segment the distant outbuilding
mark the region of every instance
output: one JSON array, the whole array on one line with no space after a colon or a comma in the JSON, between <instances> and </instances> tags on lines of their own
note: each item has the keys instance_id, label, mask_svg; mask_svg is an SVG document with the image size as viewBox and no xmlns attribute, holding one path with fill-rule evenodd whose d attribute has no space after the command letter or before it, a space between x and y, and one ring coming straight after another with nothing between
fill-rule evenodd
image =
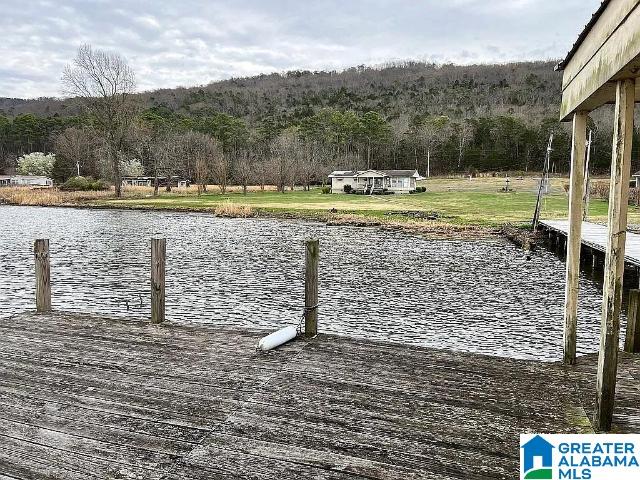
<instances>
[{"instance_id":1,"label":"distant outbuilding","mask_svg":"<svg viewBox=\"0 0 640 480\"><path fill-rule=\"evenodd\" d=\"M135 177L129 176L122 177L122 186L140 186L153 187L156 181L156 177L150 176L139 176ZM170 177L157 177L158 187L166 187L169 182L171 187L176 187L181 188L189 186L191 182L189 180L176 176Z\"/></svg>"},{"instance_id":2,"label":"distant outbuilding","mask_svg":"<svg viewBox=\"0 0 640 480\"><path fill-rule=\"evenodd\" d=\"M53 187L53 181L51 178L44 176L20 175L2 175L0 178L0 186L21 186L44 187Z\"/></svg>"}]
</instances>

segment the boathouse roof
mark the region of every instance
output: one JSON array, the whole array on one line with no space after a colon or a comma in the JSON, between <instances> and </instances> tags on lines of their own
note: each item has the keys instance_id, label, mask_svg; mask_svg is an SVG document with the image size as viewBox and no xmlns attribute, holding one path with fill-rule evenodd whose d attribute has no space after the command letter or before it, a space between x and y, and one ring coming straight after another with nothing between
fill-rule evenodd
<instances>
[{"instance_id":1,"label":"boathouse roof","mask_svg":"<svg viewBox=\"0 0 640 480\"><path fill-rule=\"evenodd\" d=\"M602 2L579 36L564 60L557 65L555 69L563 71L562 92L562 101L560 115L561 120L570 121L576 112L591 112L603 105L616 102L616 89L619 81L636 79L640 77L640 38L637 34L640 29L640 0L607 0ZM636 82L635 99L640 99L640 83Z\"/></svg>"},{"instance_id":2,"label":"boathouse roof","mask_svg":"<svg viewBox=\"0 0 640 480\"><path fill-rule=\"evenodd\" d=\"M600 6L597 11L593 14L591 18L582 31L573 45L571 49L566 56L564 60L560 61L555 67L556 71L562 71L569 62L573 57L593 26L594 26L610 2L612 0L603 0Z\"/></svg>"}]
</instances>

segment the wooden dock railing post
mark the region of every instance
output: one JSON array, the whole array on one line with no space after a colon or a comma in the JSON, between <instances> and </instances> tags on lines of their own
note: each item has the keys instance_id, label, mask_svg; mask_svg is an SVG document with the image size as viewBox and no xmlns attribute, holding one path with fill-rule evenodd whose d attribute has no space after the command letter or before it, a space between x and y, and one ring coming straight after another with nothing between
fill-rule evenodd
<instances>
[{"instance_id":1,"label":"wooden dock railing post","mask_svg":"<svg viewBox=\"0 0 640 480\"><path fill-rule=\"evenodd\" d=\"M306 240L305 261L305 336L309 337L313 337L317 335L318 287L318 271L319 249L319 240Z\"/></svg>"},{"instance_id":2,"label":"wooden dock railing post","mask_svg":"<svg viewBox=\"0 0 640 480\"><path fill-rule=\"evenodd\" d=\"M151 239L151 323L158 324L163 322L165 318L165 279L166 257L166 239Z\"/></svg>"},{"instance_id":3,"label":"wooden dock railing post","mask_svg":"<svg viewBox=\"0 0 640 480\"><path fill-rule=\"evenodd\" d=\"M573 134L571 160L569 203L569 228L566 246L566 270L565 303L563 336L564 342L564 364L574 365L576 361L577 307L579 284L583 205L585 160L586 128L588 116L586 112L576 112L573 119Z\"/></svg>"},{"instance_id":4,"label":"wooden dock railing post","mask_svg":"<svg viewBox=\"0 0 640 480\"><path fill-rule=\"evenodd\" d=\"M630 353L640 353L640 290L634 289L629 291L629 297L626 334L625 338L624 351Z\"/></svg>"},{"instance_id":5,"label":"wooden dock railing post","mask_svg":"<svg viewBox=\"0 0 640 480\"><path fill-rule=\"evenodd\" d=\"M46 312L51 311L51 295L50 272L49 243L49 239L37 239L34 244L35 269L36 281L36 308L38 312Z\"/></svg>"},{"instance_id":6,"label":"wooden dock railing post","mask_svg":"<svg viewBox=\"0 0 640 480\"><path fill-rule=\"evenodd\" d=\"M608 238L605 261L603 291L603 301L596 389L596 400L594 426L598 431L609 431L612 425L615 396L619 345L620 315L622 299L628 205L634 114L635 90L635 81L628 79L617 81L611 175L608 216Z\"/></svg>"}]
</instances>

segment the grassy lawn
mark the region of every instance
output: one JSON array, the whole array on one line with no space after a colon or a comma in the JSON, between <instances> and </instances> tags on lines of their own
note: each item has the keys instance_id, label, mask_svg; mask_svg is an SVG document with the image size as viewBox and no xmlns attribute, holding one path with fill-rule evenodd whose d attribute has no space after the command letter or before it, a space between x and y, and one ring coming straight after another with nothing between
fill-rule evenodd
<instances>
[{"instance_id":1,"label":"grassy lawn","mask_svg":"<svg viewBox=\"0 0 640 480\"><path fill-rule=\"evenodd\" d=\"M525 223L530 221L534 211L537 188L535 179L513 179L510 186L515 190L511 193L497 192L506 183L502 178L462 179L429 179L424 184L429 190L423 194L376 196L335 194L322 194L319 189L281 193L275 192L228 193L224 195L217 193L198 196L191 193L163 195L154 198L149 196L133 198L100 200L95 203L105 206L141 207L175 209L213 210L221 205L248 206L254 211L309 216L316 214L326 214L333 208L340 214L353 214L378 218L385 217L386 212L416 211L437 212L442 216L441 222L462 225L497 226L507 222ZM566 218L568 199L564 186L566 179L553 179L550 195L544 197L542 208L542 218ZM607 214L607 203L601 200L592 200L590 204L590 220L605 221ZM640 223L640 211L636 208L630 208L630 223ZM402 215L391 215L394 220L408 219Z\"/></svg>"},{"instance_id":2,"label":"grassy lawn","mask_svg":"<svg viewBox=\"0 0 640 480\"><path fill-rule=\"evenodd\" d=\"M514 191L507 193L499 192L505 185L505 178L488 177L484 178L432 178L422 183L428 192L416 194L377 196L337 194L323 194L318 187L309 191L298 190L281 193L270 189L262 191L254 186L246 196L236 187L222 195L216 186L209 186L207 194L198 196L196 187L177 189L170 193L161 191L159 196L153 197L153 189L146 187L128 187L122 199L113 198L113 191L93 192L65 192L55 189L39 189L3 187L0 191L0 203L24 205L83 205L118 208L141 208L210 211L223 216L244 216L263 215L297 217L348 223L372 222L397 223L411 223L412 227L428 228L435 227L453 227L468 230L474 227L496 227L506 223L529 224L533 215L538 188L538 179L531 177L510 179L509 187ZM542 198L542 219L566 218L568 209L567 178L554 178L548 195ZM608 205L605 200L592 199L590 203L590 221L606 222ZM640 208L629 207L629 224L640 224ZM438 213L438 220L419 219L413 212ZM594 179L594 183L607 183L607 179Z\"/></svg>"}]
</instances>

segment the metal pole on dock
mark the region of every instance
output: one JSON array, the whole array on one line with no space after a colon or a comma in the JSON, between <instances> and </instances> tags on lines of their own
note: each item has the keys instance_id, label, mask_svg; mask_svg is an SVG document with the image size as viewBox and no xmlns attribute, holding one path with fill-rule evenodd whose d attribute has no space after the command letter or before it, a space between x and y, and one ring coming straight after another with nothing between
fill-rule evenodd
<instances>
[{"instance_id":1,"label":"metal pole on dock","mask_svg":"<svg viewBox=\"0 0 640 480\"><path fill-rule=\"evenodd\" d=\"M640 290L634 289L629 291L629 298L626 335L625 338L624 351L630 353L640 353Z\"/></svg>"},{"instance_id":2,"label":"metal pole on dock","mask_svg":"<svg viewBox=\"0 0 640 480\"><path fill-rule=\"evenodd\" d=\"M532 222L532 227L533 231L537 231L539 222L541 209L542 206L541 201L543 194L548 194L549 172L550 156L552 151L553 137L553 132L550 136L548 145L542 174L540 182L534 214Z\"/></svg>"},{"instance_id":3,"label":"metal pole on dock","mask_svg":"<svg viewBox=\"0 0 640 480\"><path fill-rule=\"evenodd\" d=\"M317 335L317 318L318 296L318 271L319 249L319 240L306 240L305 259L305 310L304 314L305 318L305 336L309 337L313 337Z\"/></svg>"},{"instance_id":4,"label":"metal pole on dock","mask_svg":"<svg viewBox=\"0 0 640 480\"><path fill-rule=\"evenodd\" d=\"M158 324L163 322L165 318L165 280L166 258L166 239L151 239L151 323Z\"/></svg>"},{"instance_id":5,"label":"metal pole on dock","mask_svg":"<svg viewBox=\"0 0 640 480\"><path fill-rule=\"evenodd\" d=\"M51 311L51 295L50 272L49 243L49 239L37 239L34 244L35 269L36 281L36 308L38 312L46 312Z\"/></svg>"}]
</instances>

